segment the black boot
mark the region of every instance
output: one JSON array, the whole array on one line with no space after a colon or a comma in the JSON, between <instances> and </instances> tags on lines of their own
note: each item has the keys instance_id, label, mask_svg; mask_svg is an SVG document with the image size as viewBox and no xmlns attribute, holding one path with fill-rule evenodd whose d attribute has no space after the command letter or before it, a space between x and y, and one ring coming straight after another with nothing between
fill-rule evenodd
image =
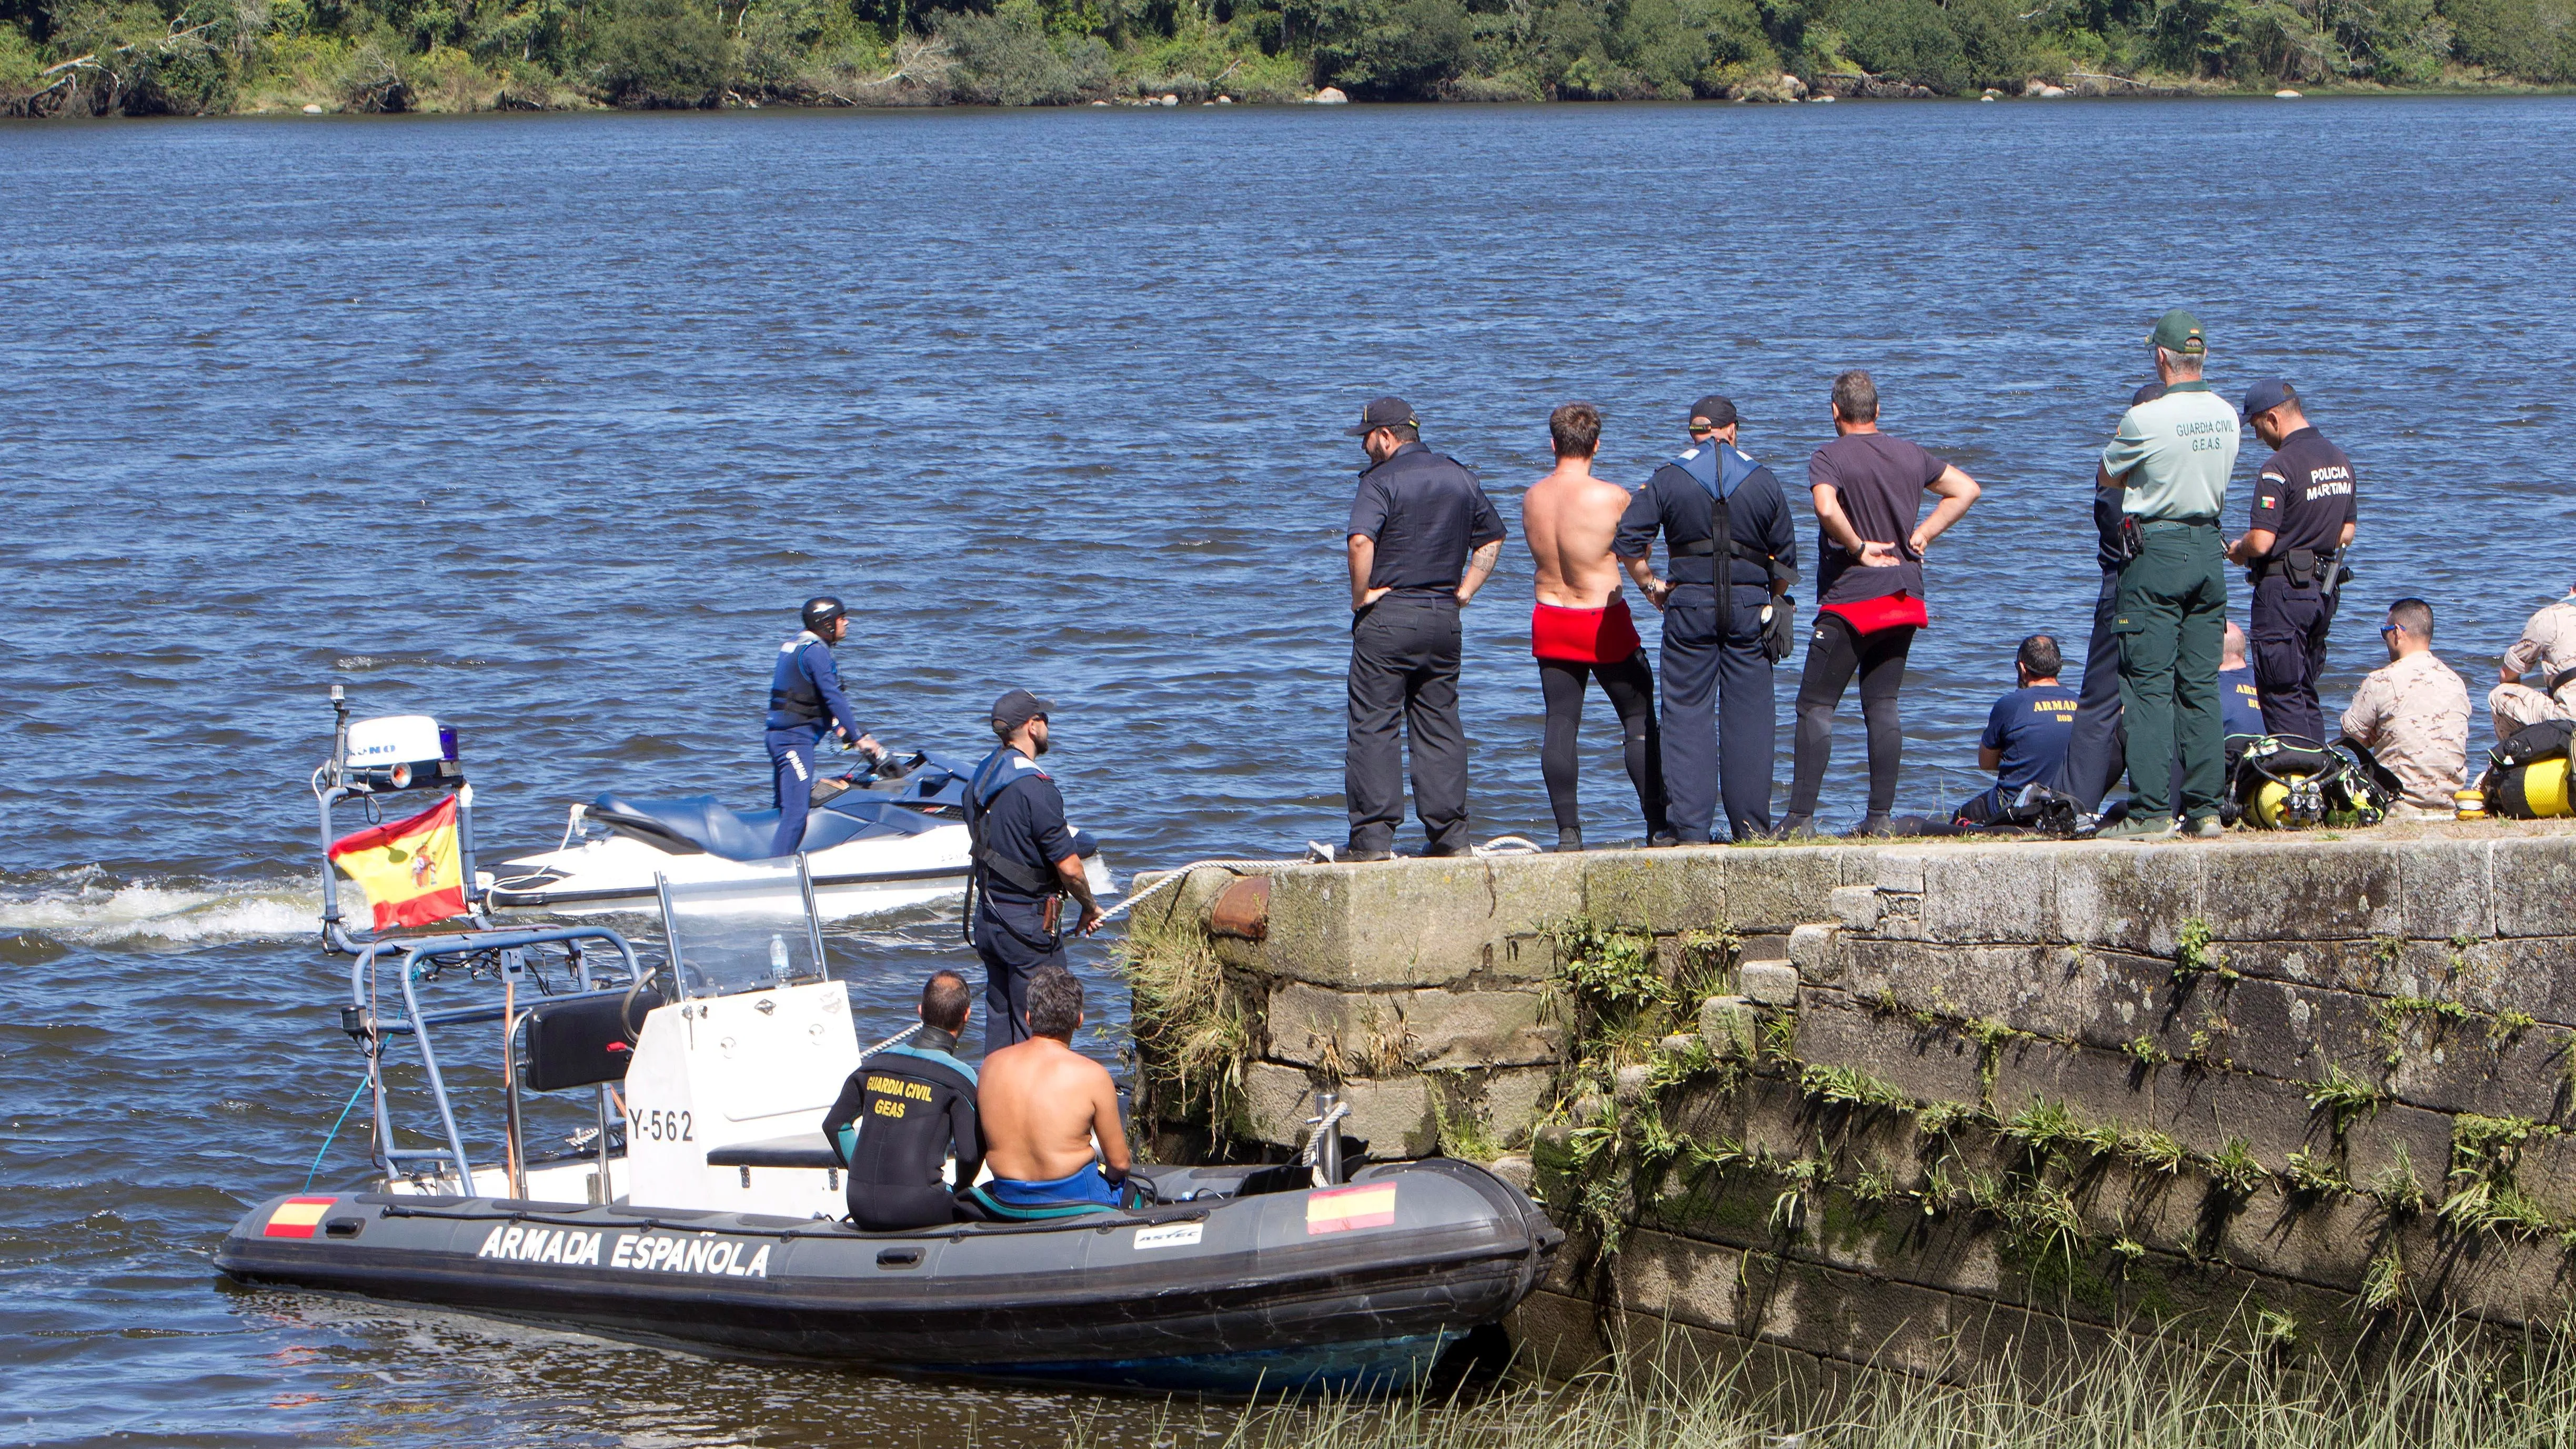
<instances>
[{"instance_id":1,"label":"black boot","mask_svg":"<svg viewBox=\"0 0 2576 1449\"><path fill-rule=\"evenodd\" d=\"M1585 849L1581 827L1560 827L1555 848L1556 853L1580 853Z\"/></svg>"},{"instance_id":2,"label":"black boot","mask_svg":"<svg viewBox=\"0 0 2576 1449\"><path fill-rule=\"evenodd\" d=\"M1814 836L1811 814L1793 813L1784 816L1772 833L1772 838L1779 840L1790 840Z\"/></svg>"},{"instance_id":3,"label":"black boot","mask_svg":"<svg viewBox=\"0 0 2576 1449\"><path fill-rule=\"evenodd\" d=\"M1889 837L1895 834L1890 816L1882 813L1870 812L1848 833L1851 838Z\"/></svg>"}]
</instances>

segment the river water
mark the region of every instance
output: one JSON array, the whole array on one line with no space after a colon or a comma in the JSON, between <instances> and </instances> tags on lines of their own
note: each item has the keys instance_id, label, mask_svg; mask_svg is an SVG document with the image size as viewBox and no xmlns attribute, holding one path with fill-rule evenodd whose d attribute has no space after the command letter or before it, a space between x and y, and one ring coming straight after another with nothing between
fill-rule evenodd
<instances>
[{"instance_id":1,"label":"river water","mask_svg":"<svg viewBox=\"0 0 2576 1449\"><path fill-rule=\"evenodd\" d=\"M1370 394L1400 391L1503 504L1546 467L1546 412L1579 397L1605 409L1604 471L1635 482L1678 444L1682 408L1712 389L1738 399L1748 447L1798 489L1838 368L1874 370L1888 423L1981 478L1985 500L1933 553L1934 631L1915 647L1901 809L1930 810L1973 789L1974 735L2024 633L2085 630L2094 577L2086 513L2092 453L2143 372L2142 333L2171 304L2207 321L2221 390L2285 372L2362 470L2360 582L2332 650L2332 703L2374 662L2377 607L2412 592L2439 610L2437 645L2482 690L2523 616L2570 581L2571 495L2547 439L2569 423L2576 101L2366 101L536 117L0 126L0 709L0 1441L1005 1445L1154 1436L1161 1405L697 1359L403 1309L217 1288L207 1254L243 1204L298 1184L358 1069L331 1008L341 967L313 949L309 771L327 747L331 683L368 713L433 711L462 729L488 857L553 841L565 803L609 787L766 803L756 713L796 600L831 589L857 606L843 671L881 738L973 753L981 708L1011 683L1052 697L1064 793L1126 869L1340 839L1341 527L1359 454L1339 430ZM1466 623L1476 832L1547 832L1518 542ZM962 960L952 918L929 912L834 933L868 1027L891 1026L931 965ZM1596 841L1634 830L1606 708L1595 701L1585 780ZM1828 819L1859 813L1857 728L1828 782ZM346 1138L322 1165L326 1182L362 1164Z\"/></svg>"}]
</instances>

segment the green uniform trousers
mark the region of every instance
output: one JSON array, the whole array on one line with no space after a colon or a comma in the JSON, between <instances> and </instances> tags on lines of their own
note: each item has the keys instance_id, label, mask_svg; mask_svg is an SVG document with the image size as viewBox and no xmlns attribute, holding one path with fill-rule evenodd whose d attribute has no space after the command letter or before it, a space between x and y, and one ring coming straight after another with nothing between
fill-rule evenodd
<instances>
[{"instance_id":1,"label":"green uniform trousers","mask_svg":"<svg viewBox=\"0 0 2576 1449\"><path fill-rule=\"evenodd\" d=\"M2183 768L2180 813L2193 820L2218 814L2223 788L2223 728L2218 677L2227 596L2221 538L2214 523L2145 531L2142 552L2121 567L2113 631L2120 645L2120 689L2127 740L2126 757L2132 786L2131 819L2171 818L2177 805L2169 796L2178 743Z\"/></svg>"}]
</instances>

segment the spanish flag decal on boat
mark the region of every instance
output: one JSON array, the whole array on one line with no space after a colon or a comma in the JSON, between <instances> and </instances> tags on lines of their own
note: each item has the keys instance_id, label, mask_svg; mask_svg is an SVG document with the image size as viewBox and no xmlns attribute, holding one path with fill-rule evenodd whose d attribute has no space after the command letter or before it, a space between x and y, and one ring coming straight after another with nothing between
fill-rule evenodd
<instances>
[{"instance_id":1,"label":"spanish flag decal on boat","mask_svg":"<svg viewBox=\"0 0 2576 1449\"><path fill-rule=\"evenodd\" d=\"M452 795L418 816L356 832L335 843L328 852L332 862L359 885L372 905L375 930L430 924L462 913L466 910L458 842L457 801Z\"/></svg>"},{"instance_id":2,"label":"spanish flag decal on boat","mask_svg":"<svg viewBox=\"0 0 2576 1449\"><path fill-rule=\"evenodd\" d=\"M1396 1217L1397 1183L1387 1182L1311 1192L1306 1205L1306 1229L1309 1236L1392 1225Z\"/></svg>"},{"instance_id":3,"label":"spanish flag decal on boat","mask_svg":"<svg viewBox=\"0 0 2576 1449\"><path fill-rule=\"evenodd\" d=\"M272 1211L263 1231L264 1237L297 1238L312 1238L315 1234L316 1226L338 1199L331 1197L297 1197L287 1199Z\"/></svg>"}]
</instances>

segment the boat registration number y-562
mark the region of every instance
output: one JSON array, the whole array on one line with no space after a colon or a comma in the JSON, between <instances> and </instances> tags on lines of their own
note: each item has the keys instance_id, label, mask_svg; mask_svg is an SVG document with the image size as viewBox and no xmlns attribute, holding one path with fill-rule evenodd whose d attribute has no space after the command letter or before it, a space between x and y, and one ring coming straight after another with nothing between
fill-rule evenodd
<instances>
[{"instance_id":1,"label":"boat registration number y-562","mask_svg":"<svg viewBox=\"0 0 2576 1449\"><path fill-rule=\"evenodd\" d=\"M693 1141L693 1113L684 1109L651 1109L635 1111L631 1120L636 1135L649 1140L680 1142Z\"/></svg>"}]
</instances>

